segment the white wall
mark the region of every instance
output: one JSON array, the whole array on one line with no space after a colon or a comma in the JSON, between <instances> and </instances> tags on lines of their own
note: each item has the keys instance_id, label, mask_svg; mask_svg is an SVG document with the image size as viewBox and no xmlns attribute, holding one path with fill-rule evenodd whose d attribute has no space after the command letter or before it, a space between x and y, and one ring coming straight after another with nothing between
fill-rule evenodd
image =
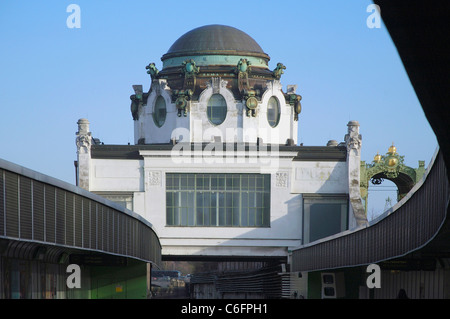
<instances>
[{"instance_id":1,"label":"white wall","mask_svg":"<svg viewBox=\"0 0 450 319\"><path fill-rule=\"evenodd\" d=\"M315 162L297 161L292 163L293 177L292 192L297 193L321 193L323 194L330 193L348 194L347 171L347 162Z\"/></svg>"},{"instance_id":2,"label":"white wall","mask_svg":"<svg viewBox=\"0 0 450 319\"><path fill-rule=\"evenodd\" d=\"M147 104L141 107L139 114L139 120L134 121L135 139L135 145L141 138L145 138L145 144L169 143L173 137L180 141L179 135L184 133L184 142L211 142L214 136L220 136L224 142L236 143L237 142L256 143L258 137L262 138L264 143L273 144L286 144L287 140L291 139L297 142L297 130L298 122L293 120L295 116L292 106L286 104L281 85L279 81L268 81L268 88L264 93L257 109L256 117L246 116L246 109L242 100L235 100L234 96L230 90L226 88L227 82L219 79L215 88L211 83L200 95L198 101L190 101L187 116L179 116L175 104L171 102L171 91L164 79L153 82L151 92L147 100ZM219 125L213 125L207 118L207 102L214 93L220 93L227 102L227 115L225 121ZM277 97L281 109L279 124L273 129L267 121L267 108L268 100L273 96ZM153 118L154 105L156 100L160 95L165 99L167 111L165 123L160 127L155 124Z\"/></svg>"},{"instance_id":3,"label":"white wall","mask_svg":"<svg viewBox=\"0 0 450 319\"><path fill-rule=\"evenodd\" d=\"M242 157L240 153L233 153L238 157L226 158L208 156L211 154L200 152L191 152L190 149L181 151L190 153L176 153L169 151L139 151L144 160L92 159L90 189L94 192L132 192L134 210L152 223L160 238L163 248L163 254L194 254L225 255L230 254L248 256L287 256L287 248L300 246L302 236L302 193L346 193L345 183L341 180L346 177L346 162L292 162L296 152L283 152L281 158L279 151L267 152L263 157L256 157L257 151L242 153L250 157ZM166 227L166 193L165 176L167 172L194 173L262 173L271 175L271 205L270 228L237 227ZM193 159L189 154L197 154Z\"/></svg>"}]
</instances>

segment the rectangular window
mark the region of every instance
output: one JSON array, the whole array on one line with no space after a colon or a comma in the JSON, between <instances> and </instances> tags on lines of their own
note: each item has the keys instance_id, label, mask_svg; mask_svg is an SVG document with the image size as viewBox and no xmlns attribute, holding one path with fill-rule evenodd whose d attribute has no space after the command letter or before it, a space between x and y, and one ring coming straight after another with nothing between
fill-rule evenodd
<instances>
[{"instance_id":1,"label":"rectangular window","mask_svg":"<svg viewBox=\"0 0 450 319\"><path fill-rule=\"evenodd\" d=\"M304 202L303 200L304 223L303 240L304 244L344 231L348 228L348 195L311 195L303 194Z\"/></svg>"},{"instance_id":2,"label":"rectangular window","mask_svg":"<svg viewBox=\"0 0 450 319\"><path fill-rule=\"evenodd\" d=\"M270 227L270 174L199 174L177 173L166 173L166 221L168 226L191 226L214 227Z\"/></svg>"}]
</instances>

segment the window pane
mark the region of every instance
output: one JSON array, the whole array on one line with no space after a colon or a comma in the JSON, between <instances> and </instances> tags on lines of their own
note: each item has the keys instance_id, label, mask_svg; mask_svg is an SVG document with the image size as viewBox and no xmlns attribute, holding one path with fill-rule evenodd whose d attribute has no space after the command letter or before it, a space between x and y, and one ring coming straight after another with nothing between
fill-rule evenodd
<instances>
[{"instance_id":1,"label":"window pane","mask_svg":"<svg viewBox=\"0 0 450 319\"><path fill-rule=\"evenodd\" d=\"M203 206L204 208L203 199L203 193L197 193L196 196L196 225L201 226L203 225Z\"/></svg>"},{"instance_id":2,"label":"window pane","mask_svg":"<svg viewBox=\"0 0 450 319\"><path fill-rule=\"evenodd\" d=\"M209 120L212 124L217 125L221 124L225 120L227 112L227 107L226 102L222 95L218 94L213 94L209 100L207 106L207 115Z\"/></svg>"},{"instance_id":3,"label":"window pane","mask_svg":"<svg viewBox=\"0 0 450 319\"><path fill-rule=\"evenodd\" d=\"M218 218L219 218L218 222L220 226L226 226L227 224L226 216L225 199L225 193L218 193L218 211L219 215Z\"/></svg>"},{"instance_id":4,"label":"window pane","mask_svg":"<svg viewBox=\"0 0 450 319\"><path fill-rule=\"evenodd\" d=\"M157 126L160 127L164 124L166 117L167 110L166 109L166 104L164 99L162 96L158 96L155 103L153 114L154 121Z\"/></svg>"},{"instance_id":5,"label":"window pane","mask_svg":"<svg viewBox=\"0 0 450 319\"><path fill-rule=\"evenodd\" d=\"M240 226L240 208L239 210L240 204L240 194L238 193L234 193L232 194L233 212L233 226Z\"/></svg>"},{"instance_id":6,"label":"window pane","mask_svg":"<svg viewBox=\"0 0 450 319\"><path fill-rule=\"evenodd\" d=\"M247 175L243 175L242 177L241 175L241 189L243 190L247 190L249 187L249 182L248 177Z\"/></svg>"},{"instance_id":7,"label":"window pane","mask_svg":"<svg viewBox=\"0 0 450 319\"><path fill-rule=\"evenodd\" d=\"M180 225L180 212L181 208L177 207L176 206L173 210L173 225Z\"/></svg>"},{"instance_id":8,"label":"window pane","mask_svg":"<svg viewBox=\"0 0 450 319\"><path fill-rule=\"evenodd\" d=\"M187 224L188 216L188 208L186 207L182 207L181 210L181 220L180 222L182 226L187 226L188 222Z\"/></svg>"},{"instance_id":9,"label":"window pane","mask_svg":"<svg viewBox=\"0 0 450 319\"><path fill-rule=\"evenodd\" d=\"M269 100L268 102L267 113L267 119L271 127L276 127L278 124L280 116L280 109L278 101L273 95Z\"/></svg>"},{"instance_id":10,"label":"window pane","mask_svg":"<svg viewBox=\"0 0 450 319\"><path fill-rule=\"evenodd\" d=\"M195 193L193 192L189 192L188 195L188 225L191 226L195 226L195 218L194 214L195 198L194 199Z\"/></svg>"},{"instance_id":11,"label":"window pane","mask_svg":"<svg viewBox=\"0 0 450 319\"><path fill-rule=\"evenodd\" d=\"M166 189L171 190L173 189L173 176L171 175L166 175Z\"/></svg>"},{"instance_id":12,"label":"window pane","mask_svg":"<svg viewBox=\"0 0 450 319\"><path fill-rule=\"evenodd\" d=\"M347 229L348 209L347 199L333 197L314 198L305 198L304 203L305 224L304 227L304 241L307 243L338 233Z\"/></svg>"},{"instance_id":13,"label":"window pane","mask_svg":"<svg viewBox=\"0 0 450 319\"><path fill-rule=\"evenodd\" d=\"M171 207L167 207L166 210L166 215L167 225L173 226L174 225L173 222L173 208Z\"/></svg>"},{"instance_id":14,"label":"window pane","mask_svg":"<svg viewBox=\"0 0 450 319\"><path fill-rule=\"evenodd\" d=\"M169 207L173 207L174 203L173 202L173 193L168 192L167 194L166 192L166 206Z\"/></svg>"},{"instance_id":15,"label":"window pane","mask_svg":"<svg viewBox=\"0 0 450 319\"><path fill-rule=\"evenodd\" d=\"M204 190L204 180L202 175L197 175L196 178L196 186L197 190Z\"/></svg>"},{"instance_id":16,"label":"window pane","mask_svg":"<svg viewBox=\"0 0 450 319\"><path fill-rule=\"evenodd\" d=\"M216 175L212 175L214 176L211 176L211 189L213 190L217 190L218 188L218 179Z\"/></svg>"},{"instance_id":17,"label":"window pane","mask_svg":"<svg viewBox=\"0 0 450 319\"><path fill-rule=\"evenodd\" d=\"M212 192L210 196L210 226L214 226L217 225L217 212L218 214L217 207L217 195L219 195L215 192Z\"/></svg>"},{"instance_id":18,"label":"window pane","mask_svg":"<svg viewBox=\"0 0 450 319\"><path fill-rule=\"evenodd\" d=\"M166 173L166 205L167 225L174 226L195 226L212 227L216 226L247 227L265 227L270 226L270 175L252 174L178 174Z\"/></svg>"}]
</instances>

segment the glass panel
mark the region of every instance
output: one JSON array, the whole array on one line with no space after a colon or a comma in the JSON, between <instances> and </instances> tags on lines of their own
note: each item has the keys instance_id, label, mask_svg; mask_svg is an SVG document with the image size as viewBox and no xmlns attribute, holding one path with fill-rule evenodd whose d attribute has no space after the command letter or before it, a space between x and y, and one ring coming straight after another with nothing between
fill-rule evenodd
<instances>
[{"instance_id":1,"label":"glass panel","mask_svg":"<svg viewBox=\"0 0 450 319\"><path fill-rule=\"evenodd\" d=\"M256 189L255 181L256 179L255 175L248 175L248 185L249 189Z\"/></svg>"},{"instance_id":2,"label":"glass panel","mask_svg":"<svg viewBox=\"0 0 450 319\"><path fill-rule=\"evenodd\" d=\"M212 124L217 125L221 124L225 120L227 112L227 107L226 102L222 95L218 94L213 94L209 100L207 106L207 115L209 120Z\"/></svg>"},{"instance_id":3,"label":"glass panel","mask_svg":"<svg viewBox=\"0 0 450 319\"><path fill-rule=\"evenodd\" d=\"M186 175L182 176L180 176L181 188L183 190L189 189L188 188L188 176Z\"/></svg>"},{"instance_id":4,"label":"glass panel","mask_svg":"<svg viewBox=\"0 0 450 319\"><path fill-rule=\"evenodd\" d=\"M280 117L280 109L278 101L276 97L273 96L269 99L268 103L267 112L267 119L271 127L275 127L278 125Z\"/></svg>"},{"instance_id":5,"label":"glass panel","mask_svg":"<svg viewBox=\"0 0 450 319\"><path fill-rule=\"evenodd\" d=\"M154 121L157 126L160 127L164 124L166 117L167 110L166 109L166 104L164 99L162 96L158 96L155 103L153 114Z\"/></svg>"},{"instance_id":6,"label":"glass panel","mask_svg":"<svg viewBox=\"0 0 450 319\"><path fill-rule=\"evenodd\" d=\"M174 226L224 226L265 227L270 225L270 175L250 174L175 174L167 173L166 180L166 205L167 225Z\"/></svg>"},{"instance_id":7,"label":"glass panel","mask_svg":"<svg viewBox=\"0 0 450 319\"><path fill-rule=\"evenodd\" d=\"M174 225L173 218L173 207L167 207L166 210L166 217L167 225L173 226Z\"/></svg>"},{"instance_id":8,"label":"glass panel","mask_svg":"<svg viewBox=\"0 0 450 319\"><path fill-rule=\"evenodd\" d=\"M232 194L233 220L233 226L239 226L240 224L240 208L239 210L240 204L240 194L238 193L234 193Z\"/></svg>"},{"instance_id":9,"label":"glass panel","mask_svg":"<svg viewBox=\"0 0 450 319\"><path fill-rule=\"evenodd\" d=\"M232 189L235 190L239 190L240 188L240 179L239 175L233 175L232 182Z\"/></svg>"},{"instance_id":10,"label":"glass panel","mask_svg":"<svg viewBox=\"0 0 450 319\"><path fill-rule=\"evenodd\" d=\"M218 188L218 179L216 175L212 175L211 178L211 189L213 190L217 190Z\"/></svg>"},{"instance_id":11,"label":"glass panel","mask_svg":"<svg viewBox=\"0 0 450 319\"><path fill-rule=\"evenodd\" d=\"M187 216L188 214L188 208L186 207L182 207L181 210L181 220L180 222L182 226L187 226L187 222L188 218Z\"/></svg>"},{"instance_id":12,"label":"glass panel","mask_svg":"<svg viewBox=\"0 0 450 319\"><path fill-rule=\"evenodd\" d=\"M225 193L218 193L218 215L219 213L218 219L219 217L218 221L220 226L227 226L226 214L225 201Z\"/></svg>"},{"instance_id":13,"label":"glass panel","mask_svg":"<svg viewBox=\"0 0 450 319\"><path fill-rule=\"evenodd\" d=\"M196 196L196 225L200 226L203 225L203 205L204 207L203 200L203 193L197 193Z\"/></svg>"},{"instance_id":14,"label":"glass panel","mask_svg":"<svg viewBox=\"0 0 450 319\"><path fill-rule=\"evenodd\" d=\"M181 208L177 207L174 207L173 210L173 225L177 225L176 226L180 225L180 212Z\"/></svg>"},{"instance_id":15,"label":"glass panel","mask_svg":"<svg viewBox=\"0 0 450 319\"><path fill-rule=\"evenodd\" d=\"M201 190L205 189L204 186L204 180L202 175L197 175L196 178L196 186L197 190Z\"/></svg>"},{"instance_id":16,"label":"glass panel","mask_svg":"<svg viewBox=\"0 0 450 319\"><path fill-rule=\"evenodd\" d=\"M218 193L214 192L210 194L210 226L214 226L217 225L217 216L218 212L217 207L217 197Z\"/></svg>"},{"instance_id":17,"label":"glass panel","mask_svg":"<svg viewBox=\"0 0 450 319\"><path fill-rule=\"evenodd\" d=\"M328 297L330 296L334 296L335 294L335 292L334 287L325 287L323 288L324 290L324 295Z\"/></svg>"},{"instance_id":18,"label":"glass panel","mask_svg":"<svg viewBox=\"0 0 450 319\"><path fill-rule=\"evenodd\" d=\"M166 174L166 189L170 190L174 189L173 182L173 175L169 174Z\"/></svg>"},{"instance_id":19,"label":"glass panel","mask_svg":"<svg viewBox=\"0 0 450 319\"><path fill-rule=\"evenodd\" d=\"M194 213L195 201L195 197L194 199L195 193L193 192L189 192L188 195L188 225L191 226L195 226L195 218Z\"/></svg>"},{"instance_id":20,"label":"glass panel","mask_svg":"<svg viewBox=\"0 0 450 319\"><path fill-rule=\"evenodd\" d=\"M341 218L341 213L340 215L341 208L339 204L312 204L310 207L310 241L312 241L332 235L340 232Z\"/></svg>"},{"instance_id":21,"label":"glass panel","mask_svg":"<svg viewBox=\"0 0 450 319\"><path fill-rule=\"evenodd\" d=\"M246 175L242 175L241 178L241 189L243 190L247 190L249 187L249 183L248 176Z\"/></svg>"},{"instance_id":22,"label":"glass panel","mask_svg":"<svg viewBox=\"0 0 450 319\"><path fill-rule=\"evenodd\" d=\"M209 226L210 224L210 214L211 194L208 192L203 194L204 205L203 212L203 218L204 222L203 225L205 226Z\"/></svg>"},{"instance_id":23,"label":"glass panel","mask_svg":"<svg viewBox=\"0 0 450 319\"><path fill-rule=\"evenodd\" d=\"M255 226L256 224L256 209L252 207L249 208L248 222L248 226Z\"/></svg>"},{"instance_id":24,"label":"glass panel","mask_svg":"<svg viewBox=\"0 0 450 319\"><path fill-rule=\"evenodd\" d=\"M347 229L348 210L347 199L340 198L329 196L331 197L311 198L305 198L304 203L305 214L304 235L304 241L307 243L338 233Z\"/></svg>"}]
</instances>

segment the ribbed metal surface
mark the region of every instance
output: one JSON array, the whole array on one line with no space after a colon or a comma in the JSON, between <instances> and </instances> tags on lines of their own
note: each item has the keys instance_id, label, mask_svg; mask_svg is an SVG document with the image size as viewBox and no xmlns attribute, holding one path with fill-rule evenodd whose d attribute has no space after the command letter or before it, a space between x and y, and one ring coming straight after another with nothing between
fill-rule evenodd
<instances>
[{"instance_id":1,"label":"ribbed metal surface","mask_svg":"<svg viewBox=\"0 0 450 319\"><path fill-rule=\"evenodd\" d=\"M293 251L293 271L309 271L344 267L374 263L396 257L402 256L419 248L433 238L446 218L447 203L449 191L447 174L442 156L438 154L436 160L422 185L416 190L414 194L393 212L375 224L360 230Z\"/></svg>"},{"instance_id":2,"label":"ribbed metal surface","mask_svg":"<svg viewBox=\"0 0 450 319\"><path fill-rule=\"evenodd\" d=\"M5 224L5 214L3 213L1 214L0 215L0 236L4 236L5 232L4 226ZM5 172L3 171L1 172L0 173L0 190L4 195L5 191L5 176L4 178ZM6 211L5 197L4 196L0 196L0 210Z\"/></svg>"},{"instance_id":3,"label":"ribbed metal surface","mask_svg":"<svg viewBox=\"0 0 450 319\"><path fill-rule=\"evenodd\" d=\"M257 295L264 298L281 298L283 295L283 289L285 288L282 281L281 266L270 266L259 269L248 271L241 270L235 271L198 273L194 274L191 279L191 285L203 285L208 284L214 286L214 290L223 295L227 294L228 296L248 294L255 296Z\"/></svg>"},{"instance_id":4,"label":"ribbed metal surface","mask_svg":"<svg viewBox=\"0 0 450 319\"><path fill-rule=\"evenodd\" d=\"M45 241L45 219L44 221L45 213L45 207L44 202L45 204L44 193L44 186L42 183L38 183L34 182L33 185L33 239L40 241Z\"/></svg>"},{"instance_id":5,"label":"ribbed metal surface","mask_svg":"<svg viewBox=\"0 0 450 319\"><path fill-rule=\"evenodd\" d=\"M5 185L6 185L4 197L5 205L6 212L8 212L5 216L5 232L4 236L16 237L17 238L20 236L19 231L19 193L18 189L19 187L18 180L19 176L5 171Z\"/></svg>"},{"instance_id":6,"label":"ribbed metal surface","mask_svg":"<svg viewBox=\"0 0 450 319\"><path fill-rule=\"evenodd\" d=\"M80 195L83 191L72 191L37 180L0 167L0 237L10 241L7 255L22 254L34 254L38 246L49 247L56 245L64 249L89 250L136 258L144 261L159 263L161 259L161 247L158 237L151 227L117 207L115 204L108 205L106 200L95 200L87 196ZM21 241L29 242L29 249L24 246Z\"/></svg>"}]
</instances>

